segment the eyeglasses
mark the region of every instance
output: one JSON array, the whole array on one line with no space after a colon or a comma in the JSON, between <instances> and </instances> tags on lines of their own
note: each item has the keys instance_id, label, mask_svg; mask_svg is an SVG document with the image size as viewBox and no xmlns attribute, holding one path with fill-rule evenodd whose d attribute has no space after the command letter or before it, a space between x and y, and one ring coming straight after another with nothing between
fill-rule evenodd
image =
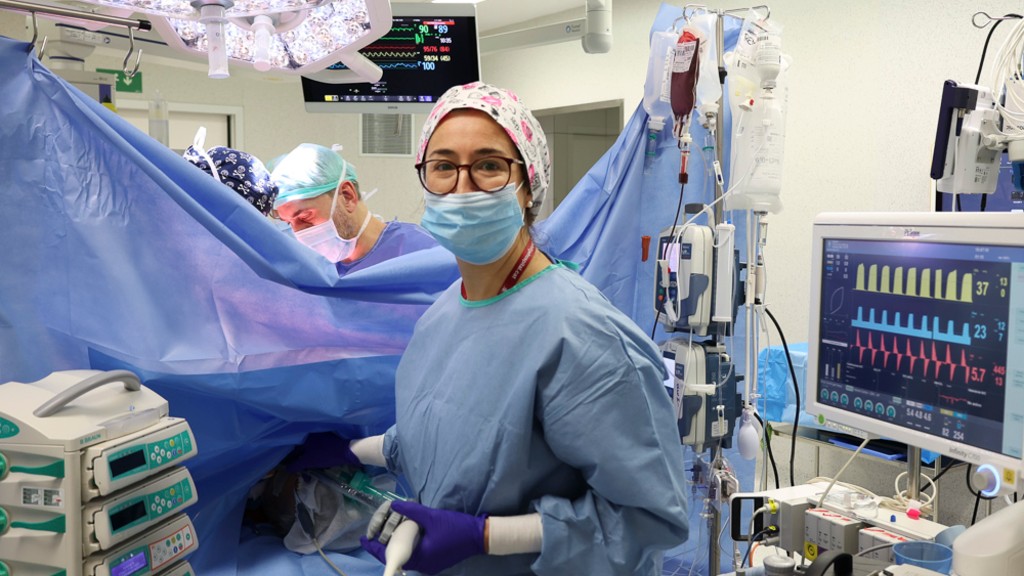
<instances>
[{"instance_id":1,"label":"eyeglasses","mask_svg":"<svg viewBox=\"0 0 1024 576\"><path fill-rule=\"evenodd\" d=\"M456 164L448 160L442 159L427 160L416 165L420 181L424 188L429 192L436 195L445 195L454 191L458 185L459 171L467 167L470 180L476 189L485 192L495 192L505 187L511 180L513 164L526 165L522 160L498 156L488 156L479 159L469 164Z\"/></svg>"}]
</instances>

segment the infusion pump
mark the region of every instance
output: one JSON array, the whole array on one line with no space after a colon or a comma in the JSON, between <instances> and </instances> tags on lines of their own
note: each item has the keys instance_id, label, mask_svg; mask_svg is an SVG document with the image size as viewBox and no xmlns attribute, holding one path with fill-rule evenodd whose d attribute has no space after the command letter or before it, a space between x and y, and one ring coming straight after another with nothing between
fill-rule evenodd
<instances>
[{"instance_id":1,"label":"infusion pump","mask_svg":"<svg viewBox=\"0 0 1024 576\"><path fill-rule=\"evenodd\" d=\"M193 435L186 421L168 416L168 403L143 385L135 374L122 370L108 371L80 370L56 372L36 382L0 384L0 576L194 576L186 557L199 547L193 524L182 511L198 500L192 476L180 464L197 454Z\"/></svg>"}]
</instances>

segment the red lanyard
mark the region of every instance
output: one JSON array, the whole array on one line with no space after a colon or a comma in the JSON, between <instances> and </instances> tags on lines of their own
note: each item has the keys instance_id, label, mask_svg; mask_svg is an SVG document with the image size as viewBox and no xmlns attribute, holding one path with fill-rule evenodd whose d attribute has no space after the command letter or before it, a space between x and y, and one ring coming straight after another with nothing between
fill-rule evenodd
<instances>
[{"instance_id":1,"label":"red lanyard","mask_svg":"<svg viewBox=\"0 0 1024 576\"><path fill-rule=\"evenodd\" d=\"M536 252L535 245L529 237L527 245L519 257L514 267L505 280L499 294L503 293L516 285L520 277L531 261ZM463 282L461 289L462 298L467 298L467 293Z\"/></svg>"}]
</instances>

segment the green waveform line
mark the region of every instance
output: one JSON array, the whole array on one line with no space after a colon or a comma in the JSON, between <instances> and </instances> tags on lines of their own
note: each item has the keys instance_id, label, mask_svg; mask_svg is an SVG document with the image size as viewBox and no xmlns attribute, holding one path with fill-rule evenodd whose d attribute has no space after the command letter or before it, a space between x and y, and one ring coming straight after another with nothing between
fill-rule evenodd
<instances>
[{"instance_id":1,"label":"green waveform line","mask_svg":"<svg viewBox=\"0 0 1024 576\"><path fill-rule=\"evenodd\" d=\"M417 38L414 36L405 37L403 36L385 36L380 39L383 40L414 40Z\"/></svg>"},{"instance_id":2,"label":"green waveform line","mask_svg":"<svg viewBox=\"0 0 1024 576\"><path fill-rule=\"evenodd\" d=\"M419 53L415 51L364 51L366 52L361 52L364 56L382 58L415 58Z\"/></svg>"}]
</instances>

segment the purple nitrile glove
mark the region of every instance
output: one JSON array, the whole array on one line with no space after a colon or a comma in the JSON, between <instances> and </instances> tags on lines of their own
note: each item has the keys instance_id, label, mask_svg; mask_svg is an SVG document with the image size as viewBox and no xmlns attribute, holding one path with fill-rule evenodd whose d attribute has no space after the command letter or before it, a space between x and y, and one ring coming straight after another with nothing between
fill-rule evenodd
<instances>
[{"instance_id":1,"label":"purple nitrile glove","mask_svg":"<svg viewBox=\"0 0 1024 576\"><path fill-rule=\"evenodd\" d=\"M436 574L472 556L485 554L484 528L487 515L473 516L465 513L431 508L409 501L394 501L391 505L392 514L398 513L417 523L420 528L419 542L403 568L430 574ZM386 546L376 539L378 535L374 533L372 541L365 536L361 538L361 545L384 564Z\"/></svg>"},{"instance_id":2,"label":"purple nitrile glove","mask_svg":"<svg viewBox=\"0 0 1024 576\"><path fill-rule=\"evenodd\" d=\"M284 461L287 472L300 472L305 469L316 468L327 468L344 465L357 466L362 465L349 447L350 440L342 438L333 432L320 432L309 434L305 442L294 449Z\"/></svg>"}]
</instances>

